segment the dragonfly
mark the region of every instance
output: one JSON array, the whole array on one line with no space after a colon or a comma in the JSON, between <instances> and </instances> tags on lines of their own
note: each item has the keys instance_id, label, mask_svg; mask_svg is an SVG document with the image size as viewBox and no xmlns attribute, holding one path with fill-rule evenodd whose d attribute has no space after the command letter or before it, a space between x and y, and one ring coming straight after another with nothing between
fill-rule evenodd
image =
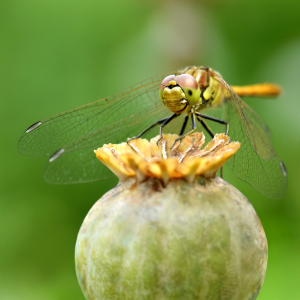
<instances>
[{"instance_id":1,"label":"dragonfly","mask_svg":"<svg viewBox=\"0 0 300 300\"><path fill-rule=\"evenodd\" d=\"M106 143L116 144L143 136L152 136L156 126L160 125L159 133L162 139L164 129L171 133L179 133L179 139L196 130L205 130L213 139L214 133L213 126L220 126L216 130L222 130L230 136L231 140L241 142L241 148L227 163L235 175L261 193L272 198L281 198L285 193L287 185L287 174L286 167L275 151L272 142L270 130L263 121L240 97L266 97L275 96L280 93L280 87L268 83L243 86L230 86L219 73L208 67L188 67L171 75L167 74L162 74L143 81L110 96L97 101L68 110L44 119L33 124L24 132L19 141L18 148L21 154L32 156L49 156L44 172L44 177L47 182L57 184L82 183L112 177L111 171L95 159L94 150Z\"/></svg>"}]
</instances>

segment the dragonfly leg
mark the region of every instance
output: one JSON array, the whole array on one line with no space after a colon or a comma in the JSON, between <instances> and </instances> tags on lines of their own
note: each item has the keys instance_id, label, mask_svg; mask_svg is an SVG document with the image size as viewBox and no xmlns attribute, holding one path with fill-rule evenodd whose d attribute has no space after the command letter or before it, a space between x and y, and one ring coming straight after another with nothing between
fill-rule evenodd
<instances>
[{"instance_id":1,"label":"dragonfly leg","mask_svg":"<svg viewBox=\"0 0 300 300\"><path fill-rule=\"evenodd\" d=\"M179 114L174 113L174 114L167 118L163 121L161 126L160 129L160 138L157 140L156 144L158 145L159 141L164 138L163 137L162 131L163 127L167 125L170 121L179 116L177 115Z\"/></svg>"},{"instance_id":2,"label":"dragonfly leg","mask_svg":"<svg viewBox=\"0 0 300 300\"><path fill-rule=\"evenodd\" d=\"M200 113L196 112L196 115L197 119L208 133L211 137L212 138L214 138L214 133L212 131L206 123L206 122L199 117ZM220 177L223 178L223 165L220 169Z\"/></svg>"},{"instance_id":3,"label":"dragonfly leg","mask_svg":"<svg viewBox=\"0 0 300 300\"><path fill-rule=\"evenodd\" d=\"M182 135L183 134L187 124L189 115L186 115L184 121L179 135Z\"/></svg>"},{"instance_id":4,"label":"dragonfly leg","mask_svg":"<svg viewBox=\"0 0 300 300\"><path fill-rule=\"evenodd\" d=\"M226 125L226 130L225 134L228 135L229 128L229 124L226 121L216 118L206 115L199 113L195 113L202 118L206 119L222 124Z\"/></svg>"},{"instance_id":5,"label":"dragonfly leg","mask_svg":"<svg viewBox=\"0 0 300 300\"><path fill-rule=\"evenodd\" d=\"M127 139L127 143L132 140L135 139L139 138L145 133L149 130L156 126L157 125L161 124L168 120L171 117L168 117L164 118L160 120L159 120L150 126L148 127L144 130L138 135L134 137L130 138Z\"/></svg>"},{"instance_id":6,"label":"dragonfly leg","mask_svg":"<svg viewBox=\"0 0 300 300\"><path fill-rule=\"evenodd\" d=\"M170 149L172 149L178 140L180 140L184 137L188 135L194 131L196 130L196 125L195 116L194 112L191 113L192 125L192 129L188 132L179 136L179 137L175 139L174 143Z\"/></svg>"},{"instance_id":7,"label":"dragonfly leg","mask_svg":"<svg viewBox=\"0 0 300 300\"><path fill-rule=\"evenodd\" d=\"M206 123L206 122L199 117L197 111L196 113L196 117L199 122L200 122L203 127L208 133L211 137L212 138L214 138L214 134L207 124Z\"/></svg>"}]
</instances>

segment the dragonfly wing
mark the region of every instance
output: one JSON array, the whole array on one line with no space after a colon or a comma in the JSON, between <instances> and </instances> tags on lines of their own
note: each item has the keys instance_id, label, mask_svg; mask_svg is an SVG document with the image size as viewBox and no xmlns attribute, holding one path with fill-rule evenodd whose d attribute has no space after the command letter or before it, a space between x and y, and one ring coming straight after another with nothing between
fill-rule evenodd
<instances>
[{"instance_id":1,"label":"dragonfly wing","mask_svg":"<svg viewBox=\"0 0 300 300\"><path fill-rule=\"evenodd\" d=\"M51 157L45 167L44 177L47 182L57 184L79 183L103 179L112 176L112 172L108 168L98 161L94 152L94 150L108 142L115 143L126 142L127 138L134 136L141 132L141 131L154 123L158 120L170 114L169 110L162 105L153 104L148 106L144 111L140 111L138 115L123 119L94 131L78 140L76 140L67 145ZM144 135L143 137L150 137L151 131L149 133ZM117 127L118 129L118 134L115 133ZM155 90L155 95L157 94L157 90Z\"/></svg>"},{"instance_id":2,"label":"dragonfly wing","mask_svg":"<svg viewBox=\"0 0 300 300\"><path fill-rule=\"evenodd\" d=\"M109 97L53 116L36 123L27 129L20 139L19 144L19 151L23 154L28 155L41 156L46 155L51 156L46 166L44 176L48 182L61 184L92 181L109 177L112 173L97 160L93 150L96 149L106 143L116 143L125 142L128 137L132 137L138 134L145 128L161 118L168 116L170 112L160 101L158 95L158 89L162 79L167 75L163 74L141 82Z\"/></svg>"},{"instance_id":3,"label":"dragonfly wing","mask_svg":"<svg viewBox=\"0 0 300 300\"><path fill-rule=\"evenodd\" d=\"M44 174L44 178L46 182L54 184L65 184L78 183L89 182L107 178L111 177L114 174L98 160L92 148L88 148L68 153L63 153L52 162L48 161L45 167Z\"/></svg>"},{"instance_id":4,"label":"dragonfly wing","mask_svg":"<svg viewBox=\"0 0 300 300\"><path fill-rule=\"evenodd\" d=\"M224 80L221 76L217 75L215 77L223 87L224 91L227 96L224 107L226 116L225 119L229 124L229 135L231 139L241 143L241 148L228 162L229 166L238 177L249 184L255 189L266 196L274 198L281 198L285 193L287 185L287 174L283 163L276 153L272 145L270 132L267 126L257 114L244 102L240 98Z\"/></svg>"},{"instance_id":5,"label":"dragonfly wing","mask_svg":"<svg viewBox=\"0 0 300 300\"><path fill-rule=\"evenodd\" d=\"M158 88L165 74L163 74L141 82L108 97L52 116L34 124L27 129L20 138L18 146L19 150L22 154L36 156L49 156L69 143L76 141L77 150L85 146L83 137L90 134L100 128L103 128L116 121L130 117L141 118L140 111L147 112L147 107L153 105L154 101L158 105L162 105L158 97ZM109 140L103 140L103 143L113 142L116 136L120 136L121 128L116 127L113 135L111 135ZM155 89L156 94L152 93Z\"/></svg>"}]
</instances>

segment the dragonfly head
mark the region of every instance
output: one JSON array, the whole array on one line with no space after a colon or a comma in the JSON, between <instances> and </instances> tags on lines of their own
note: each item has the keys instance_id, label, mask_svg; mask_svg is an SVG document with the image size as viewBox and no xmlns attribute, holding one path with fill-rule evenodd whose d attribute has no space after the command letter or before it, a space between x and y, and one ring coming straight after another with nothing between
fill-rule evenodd
<instances>
[{"instance_id":1,"label":"dragonfly head","mask_svg":"<svg viewBox=\"0 0 300 300\"><path fill-rule=\"evenodd\" d=\"M166 77L162 82L159 89L159 94L160 98L164 105L168 107L172 112L177 113L182 113L187 107L195 105L199 101L200 95L200 90L198 84L196 80L193 76L187 74L183 74L178 76L172 75Z\"/></svg>"}]
</instances>

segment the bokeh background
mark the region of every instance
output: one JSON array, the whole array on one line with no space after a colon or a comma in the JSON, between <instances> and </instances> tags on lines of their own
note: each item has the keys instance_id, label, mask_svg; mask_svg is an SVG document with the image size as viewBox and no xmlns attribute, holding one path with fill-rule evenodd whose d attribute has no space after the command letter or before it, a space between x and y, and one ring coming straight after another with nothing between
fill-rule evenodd
<instances>
[{"instance_id":1,"label":"bokeh background","mask_svg":"<svg viewBox=\"0 0 300 300\"><path fill-rule=\"evenodd\" d=\"M18 153L17 142L24 130L32 123L56 113L97 100L154 75L179 69L189 65L205 65L220 71L226 81L235 85L269 81L279 83L285 91L278 99L260 99L247 101L263 118L272 130L277 151L287 167L289 176L288 189L284 199L275 200L264 197L226 171L225 178L243 192L251 201L259 216L265 229L269 245L269 258L266 278L258 300L300 299L300 199L299 195L300 175L300 136L299 132L300 90L300 28L299 24L300 0L280 0L225 1L180 1L90 0L86 1L70 0L13 0L1 0L0 5L0 251L0 300L58 300L63 299L84 300L77 281L74 266L74 248L78 231L85 216L95 201L116 184L116 179L76 185L58 186L45 183L42 174L46 158L25 157Z\"/></svg>"}]
</instances>

